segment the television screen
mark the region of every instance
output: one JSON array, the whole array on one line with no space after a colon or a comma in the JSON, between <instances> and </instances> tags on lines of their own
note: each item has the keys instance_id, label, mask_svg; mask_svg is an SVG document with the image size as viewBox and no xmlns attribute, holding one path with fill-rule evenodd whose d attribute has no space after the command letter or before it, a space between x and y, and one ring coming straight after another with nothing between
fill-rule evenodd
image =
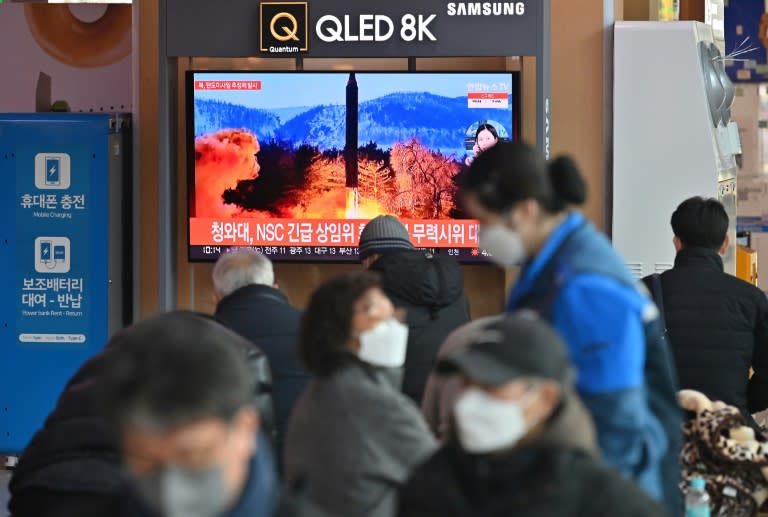
<instances>
[{"instance_id":1,"label":"television screen","mask_svg":"<svg viewBox=\"0 0 768 517\"><path fill-rule=\"evenodd\" d=\"M189 259L195 261L216 259L221 253L240 247L251 247L275 260L356 261L359 235L367 221L380 214L395 214L408 227L414 246L453 256L462 261L483 261L485 253L477 247L478 222L467 219L459 204L454 177L479 153L501 140L517 138L519 118L518 74L510 72L432 73L302 72L191 72L187 73L189 154Z\"/></svg>"}]
</instances>

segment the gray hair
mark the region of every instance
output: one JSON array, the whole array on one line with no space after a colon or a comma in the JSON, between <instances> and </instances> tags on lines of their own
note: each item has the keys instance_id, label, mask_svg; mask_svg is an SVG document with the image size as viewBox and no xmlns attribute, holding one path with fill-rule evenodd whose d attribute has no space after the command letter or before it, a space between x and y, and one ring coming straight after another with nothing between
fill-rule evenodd
<instances>
[{"instance_id":1,"label":"gray hair","mask_svg":"<svg viewBox=\"0 0 768 517\"><path fill-rule=\"evenodd\" d=\"M249 249L244 249L222 254L215 264L212 275L215 292L221 299L239 289L251 284L272 286L275 284L273 266L270 260L262 254L256 252Z\"/></svg>"}]
</instances>

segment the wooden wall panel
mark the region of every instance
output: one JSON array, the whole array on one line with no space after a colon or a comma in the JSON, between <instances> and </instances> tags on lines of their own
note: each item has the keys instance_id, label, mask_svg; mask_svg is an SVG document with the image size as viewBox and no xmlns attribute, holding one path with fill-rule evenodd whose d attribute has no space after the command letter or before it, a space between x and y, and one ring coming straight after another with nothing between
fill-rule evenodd
<instances>
[{"instance_id":1,"label":"wooden wall panel","mask_svg":"<svg viewBox=\"0 0 768 517\"><path fill-rule=\"evenodd\" d=\"M605 160L604 137L604 83L604 39L604 10L603 1L577 2L570 0L552 0L552 141L552 156L567 152L575 158L584 175L589 187L589 199L584 209L585 214L600 228L604 227Z\"/></svg>"},{"instance_id":2,"label":"wooden wall panel","mask_svg":"<svg viewBox=\"0 0 768 517\"><path fill-rule=\"evenodd\" d=\"M623 15L622 19L628 21L647 21L653 19L651 12L651 0L623 0Z\"/></svg>"},{"instance_id":3,"label":"wooden wall panel","mask_svg":"<svg viewBox=\"0 0 768 517\"><path fill-rule=\"evenodd\" d=\"M349 59L323 58L308 58L303 60L303 70L310 71L361 71L365 70L376 71L392 70L395 71L407 71L408 67L408 62L407 58Z\"/></svg>"},{"instance_id":4,"label":"wooden wall panel","mask_svg":"<svg viewBox=\"0 0 768 517\"><path fill-rule=\"evenodd\" d=\"M193 291L194 282L190 281L194 271L191 264L187 259L187 241L188 227L187 208L188 200L187 191L188 181L187 172L186 119L185 113L187 98L185 84L185 75L191 64L189 58L179 58L177 62L178 97L177 102L177 126L178 132L176 150L176 157L178 169L177 182L178 189L177 196L178 215L177 222L177 294L178 308L190 310L195 309Z\"/></svg>"},{"instance_id":5,"label":"wooden wall panel","mask_svg":"<svg viewBox=\"0 0 768 517\"><path fill-rule=\"evenodd\" d=\"M519 70L520 66L520 59L517 57L512 58L498 57L480 57L476 58L416 58L416 69L427 71L463 70L480 71L499 71L508 70L510 71Z\"/></svg>"},{"instance_id":6,"label":"wooden wall panel","mask_svg":"<svg viewBox=\"0 0 768 517\"><path fill-rule=\"evenodd\" d=\"M134 315L135 319L142 319L157 312L159 306L158 277L159 258L158 249L159 234L157 224L159 215L158 178L159 150L159 61L160 52L159 25L159 0L141 0L141 4L134 4L134 19L138 26L138 48L134 48L134 59L138 60L134 77L134 86L138 92L138 103L134 103L134 140L137 144L137 161L134 165L134 174L138 174L138 239L139 255L138 274L135 280L139 283L138 296L138 314Z\"/></svg>"},{"instance_id":7,"label":"wooden wall panel","mask_svg":"<svg viewBox=\"0 0 768 517\"><path fill-rule=\"evenodd\" d=\"M680 0L680 20L698 21L703 23L705 20L705 0Z\"/></svg>"},{"instance_id":8,"label":"wooden wall panel","mask_svg":"<svg viewBox=\"0 0 768 517\"><path fill-rule=\"evenodd\" d=\"M537 96L536 79L537 61L535 57L524 57L521 61L521 82L522 106L523 118L521 126L521 135L524 141L532 145L537 145L537 122L535 117ZM532 114L526 117L525 114Z\"/></svg>"}]
</instances>

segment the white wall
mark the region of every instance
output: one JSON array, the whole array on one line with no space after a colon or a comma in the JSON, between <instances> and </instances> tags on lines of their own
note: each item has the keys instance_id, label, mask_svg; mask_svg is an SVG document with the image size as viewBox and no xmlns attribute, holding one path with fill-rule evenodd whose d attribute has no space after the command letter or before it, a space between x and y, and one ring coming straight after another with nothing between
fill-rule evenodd
<instances>
[{"instance_id":1,"label":"white wall","mask_svg":"<svg viewBox=\"0 0 768 517\"><path fill-rule=\"evenodd\" d=\"M0 92L0 112L34 112L38 77L41 71L51 77L51 92L53 100L67 100L72 111L132 111L131 89L131 55L127 56L112 64L95 68L78 68L60 62L45 52L32 36L25 14L25 4L7 3L0 6L0 39L3 48L0 54L0 69L2 73ZM85 21L97 20L108 6L102 5L80 5L69 6L75 16ZM59 9L63 6L51 5L39 5L35 7ZM127 33L130 39L130 26Z\"/></svg>"}]
</instances>

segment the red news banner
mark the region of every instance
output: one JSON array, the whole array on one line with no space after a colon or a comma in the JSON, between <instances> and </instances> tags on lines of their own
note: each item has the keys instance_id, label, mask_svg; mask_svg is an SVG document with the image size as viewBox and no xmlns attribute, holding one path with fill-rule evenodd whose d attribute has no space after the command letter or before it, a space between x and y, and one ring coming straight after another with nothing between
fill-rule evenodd
<instances>
[{"instance_id":1,"label":"red news banner","mask_svg":"<svg viewBox=\"0 0 768 517\"><path fill-rule=\"evenodd\" d=\"M341 246L358 247L360 233L368 220L295 219L256 220L247 218L237 219L190 218L190 245L262 246L266 245L277 246ZM413 244L418 247L435 248L439 247L474 248L478 247L478 222L470 220L402 220L408 230Z\"/></svg>"}]
</instances>

